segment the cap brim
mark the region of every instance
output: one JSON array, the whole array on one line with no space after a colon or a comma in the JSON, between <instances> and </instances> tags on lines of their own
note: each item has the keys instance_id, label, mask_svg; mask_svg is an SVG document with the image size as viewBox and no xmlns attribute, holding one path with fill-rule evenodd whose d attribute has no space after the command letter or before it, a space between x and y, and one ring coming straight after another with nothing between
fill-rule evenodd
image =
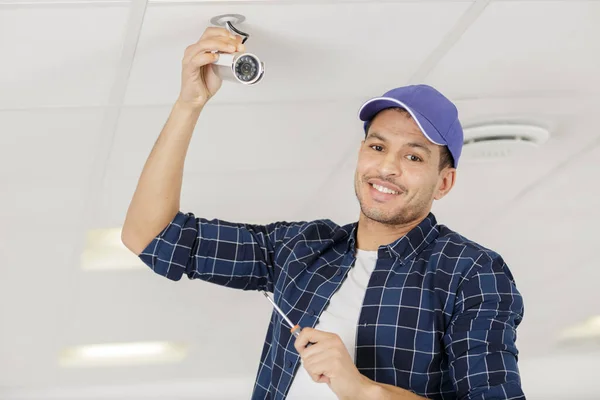
<instances>
[{"instance_id":1,"label":"cap brim","mask_svg":"<svg viewBox=\"0 0 600 400\"><path fill-rule=\"evenodd\" d=\"M397 99L385 97L377 97L365 102L359 111L359 118L363 121L369 121L382 110L394 107L400 107L408 111L415 121L426 138L433 143L439 145L446 145L446 142L434 126L430 123L428 119L423 116L419 113L413 110L405 104Z\"/></svg>"}]
</instances>

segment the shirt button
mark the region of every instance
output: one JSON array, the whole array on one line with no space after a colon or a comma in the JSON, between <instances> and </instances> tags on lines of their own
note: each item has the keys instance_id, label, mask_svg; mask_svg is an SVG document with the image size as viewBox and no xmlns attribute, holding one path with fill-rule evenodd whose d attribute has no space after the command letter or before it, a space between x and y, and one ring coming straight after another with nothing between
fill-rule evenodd
<instances>
[{"instance_id":1,"label":"shirt button","mask_svg":"<svg viewBox=\"0 0 600 400\"><path fill-rule=\"evenodd\" d=\"M336 270L336 275L339 276L342 274L342 268L338 268L337 272Z\"/></svg>"},{"instance_id":2,"label":"shirt button","mask_svg":"<svg viewBox=\"0 0 600 400\"><path fill-rule=\"evenodd\" d=\"M287 367L288 369L292 367L292 362L293 361L289 360L287 362Z\"/></svg>"},{"instance_id":3,"label":"shirt button","mask_svg":"<svg viewBox=\"0 0 600 400\"><path fill-rule=\"evenodd\" d=\"M310 309L309 311L309 315L312 316L316 315L315 314L315 313L314 309Z\"/></svg>"}]
</instances>

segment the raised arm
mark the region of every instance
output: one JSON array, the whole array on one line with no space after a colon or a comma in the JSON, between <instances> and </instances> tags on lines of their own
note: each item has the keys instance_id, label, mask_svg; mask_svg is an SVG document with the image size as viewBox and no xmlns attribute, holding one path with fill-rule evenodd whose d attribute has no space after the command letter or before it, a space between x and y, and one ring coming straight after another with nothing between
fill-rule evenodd
<instances>
[{"instance_id":1,"label":"raised arm","mask_svg":"<svg viewBox=\"0 0 600 400\"><path fill-rule=\"evenodd\" d=\"M185 158L193 132L202 109L211 97L215 95L221 85L221 80L214 72L211 65L219 56L210 52L216 50L229 53L244 49L240 37L232 35L224 28L208 28L199 41L186 49L182 64L182 78L180 94L145 164L129 207L122 231L122 243L137 255L174 219L180 208L180 198Z\"/></svg>"}]
</instances>

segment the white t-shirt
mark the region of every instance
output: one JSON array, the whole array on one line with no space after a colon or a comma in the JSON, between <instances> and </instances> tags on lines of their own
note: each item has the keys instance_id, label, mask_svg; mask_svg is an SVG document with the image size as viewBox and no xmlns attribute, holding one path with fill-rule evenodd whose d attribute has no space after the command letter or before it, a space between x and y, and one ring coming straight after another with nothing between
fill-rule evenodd
<instances>
[{"instance_id":1,"label":"white t-shirt","mask_svg":"<svg viewBox=\"0 0 600 400\"><path fill-rule=\"evenodd\" d=\"M338 334L344 343L354 362L355 354L356 331L366 289L377 260L377 251L368 251L357 249L355 265L350 270L347 277L338 290L331 298L327 307L321 315L315 329ZM290 400L325 399L338 400L336 396L326 383L315 383L301 364L292 383L286 399Z\"/></svg>"}]
</instances>

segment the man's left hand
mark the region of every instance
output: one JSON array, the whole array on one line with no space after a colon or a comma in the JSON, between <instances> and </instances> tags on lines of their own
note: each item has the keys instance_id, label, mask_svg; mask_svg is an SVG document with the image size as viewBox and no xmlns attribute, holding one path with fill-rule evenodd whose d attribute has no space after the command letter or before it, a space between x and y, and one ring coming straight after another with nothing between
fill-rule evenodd
<instances>
[{"instance_id":1,"label":"man's left hand","mask_svg":"<svg viewBox=\"0 0 600 400\"><path fill-rule=\"evenodd\" d=\"M366 392L372 387L372 382L358 371L349 353L340 337L336 334L322 331L311 328L304 328L296 339L294 345L301 357L305 369L314 381L320 383L327 383L334 393L341 399L368 398ZM306 348L308 343L312 344Z\"/></svg>"}]
</instances>

